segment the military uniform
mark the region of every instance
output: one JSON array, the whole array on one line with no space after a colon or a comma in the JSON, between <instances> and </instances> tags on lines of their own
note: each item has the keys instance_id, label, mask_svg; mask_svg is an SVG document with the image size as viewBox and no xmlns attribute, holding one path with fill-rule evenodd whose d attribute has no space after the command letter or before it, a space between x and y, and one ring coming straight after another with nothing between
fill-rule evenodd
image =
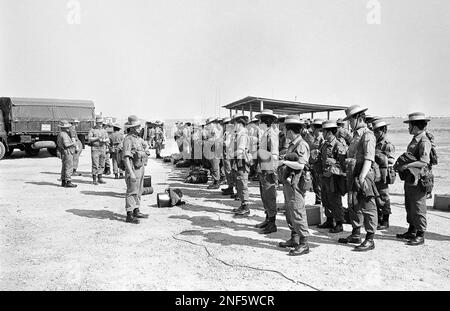
<instances>
[{"instance_id":1,"label":"military uniform","mask_svg":"<svg viewBox=\"0 0 450 311\"><path fill-rule=\"evenodd\" d=\"M114 131L110 136L110 152L112 160L113 172L114 173L116 178L117 178L119 174L122 176L124 172L119 168L118 163L121 161L120 156L120 152L123 148L124 135L120 132L118 131Z\"/></svg>"},{"instance_id":2,"label":"military uniform","mask_svg":"<svg viewBox=\"0 0 450 311\"><path fill-rule=\"evenodd\" d=\"M426 198L427 194L420 184L414 185L409 185L406 181L404 185L405 199L405 207L407 215L407 222L411 228L413 233L419 232L424 233L427 228L427 222L426 215L427 209ZM422 132L414 136L407 148L407 152L409 152L415 156L417 160L428 164L430 161L431 143L427 136L425 131Z\"/></svg>"},{"instance_id":3,"label":"military uniform","mask_svg":"<svg viewBox=\"0 0 450 311\"><path fill-rule=\"evenodd\" d=\"M90 130L88 134L88 138L91 143L91 149L92 171L93 179L95 185L98 177L99 182L102 183L102 175L105 169L106 153L107 146L109 142L109 137L105 129L101 127L97 126Z\"/></svg>"},{"instance_id":4,"label":"military uniform","mask_svg":"<svg viewBox=\"0 0 450 311\"><path fill-rule=\"evenodd\" d=\"M154 144L156 154L156 158L161 158L161 152L165 147L165 135L163 127L163 125L158 125L154 130L153 135L151 138Z\"/></svg>"},{"instance_id":5,"label":"military uniform","mask_svg":"<svg viewBox=\"0 0 450 311\"><path fill-rule=\"evenodd\" d=\"M215 123L208 123L207 121L207 128L205 134L205 156L208 156L211 167L210 171L212 179L212 184L208 186L208 189L218 189L220 185L219 186L220 174L220 162L221 154L223 153L221 149L222 147L221 139L222 139L221 131ZM211 122L214 120L209 120Z\"/></svg>"},{"instance_id":6,"label":"military uniform","mask_svg":"<svg viewBox=\"0 0 450 311\"><path fill-rule=\"evenodd\" d=\"M237 131L234 142L235 157L232 164L232 169L235 176L237 190L237 194L242 204L246 204L249 199L248 183L249 163L249 155L248 151L249 141L248 132L246 128L242 128L238 133Z\"/></svg>"},{"instance_id":7,"label":"military uniform","mask_svg":"<svg viewBox=\"0 0 450 311\"><path fill-rule=\"evenodd\" d=\"M317 135L313 135L308 132L307 137L308 137L307 141L309 142L310 151L311 155L309 159L309 164L311 168L313 180L313 189L315 193L316 200L315 204L319 204L322 202L321 195L321 185L319 171L320 167L318 156L324 140L322 133L319 131Z\"/></svg>"},{"instance_id":8,"label":"military uniform","mask_svg":"<svg viewBox=\"0 0 450 311\"><path fill-rule=\"evenodd\" d=\"M70 134L65 131L61 131L58 135L57 140L57 147L59 151L61 158L62 163L61 172L61 181L63 187L77 187L71 183L71 177L73 173L73 158L75 151L75 145L73 141L70 136ZM71 124L64 123L62 127L69 128Z\"/></svg>"},{"instance_id":9,"label":"military uniform","mask_svg":"<svg viewBox=\"0 0 450 311\"><path fill-rule=\"evenodd\" d=\"M225 129L223 136L223 162L224 170L228 188L222 190L223 195L234 195L235 179L232 170L231 163L234 153L233 149L234 145L234 140L233 140L235 136L234 129L232 129L231 125L226 125L229 121L228 119L227 122L224 121Z\"/></svg>"},{"instance_id":10,"label":"military uniform","mask_svg":"<svg viewBox=\"0 0 450 311\"><path fill-rule=\"evenodd\" d=\"M333 233L337 233L342 231L342 225L345 221L344 216L344 210L342 204L342 188L340 188L340 179L344 178L343 176L343 166L345 162L346 152L345 144L333 135L325 140L320 150L319 159L318 174L320 175L321 185L322 204L328 221L320 228L331 228ZM335 227L333 221L337 222Z\"/></svg>"},{"instance_id":11,"label":"military uniform","mask_svg":"<svg viewBox=\"0 0 450 311\"><path fill-rule=\"evenodd\" d=\"M280 243L280 246L285 247L296 247L305 243L309 235L305 203L305 190L302 186L301 180L303 172L302 170L292 170L292 172L286 179L286 176L283 177L283 192L285 200L285 212L287 224L291 231L291 239L286 243ZM310 153L309 146L299 134L289 145L286 154L289 159L293 154L299 160L295 161L304 166L308 164Z\"/></svg>"},{"instance_id":12,"label":"military uniform","mask_svg":"<svg viewBox=\"0 0 450 311\"><path fill-rule=\"evenodd\" d=\"M381 176L380 181L376 182L376 185L379 195L376 199L378 214L379 223L385 223L383 228L389 226L388 222L388 218L391 213L388 178L389 176L389 169L392 169L392 165L395 160L393 156L395 151L394 145L388 141L384 135L377 139L376 146L375 159L380 168L380 174Z\"/></svg>"},{"instance_id":13,"label":"military uniform","mask_svg":"<svg viewBox=\"0 0 450 311\"><path fill-rule=\"evenodd\" d=\"M351 141L352 141L352 137L351 133L347 128L343 127L338 127L337 133L336 136L339 140L340 139L344 140L347 146L350 145Z\"/></svg>"},{"instance_id":14,"label":"military uniform","mask_svg":"<svg viewBox=\"0 0 450 311\"><path fill-rule=\"evenodd\" d=\"M81 142L78 137L75 125L73 125L70 129L70 136L71 138L74 143L75 149L73 157L73 173L76 175L82 175L78 173L77 172L77 171L79 163L79 158L83 149L83 146Z\"/></svg>"},{"instance_id":15,"label":"military uniform","mask_svg":"<svg viewBox=\"0 0 450 311\"><path fill-rule=\"evenodd\" d=\"M347 186L349 191L348 195L349 201L349 214L353 229L354 237L358 237L354 241L358 242L361 227L364 225L367 234L367 238L373 242L373 236L376 232L378 221L375 199L378 194L376 189L375 182L376 175L373 166L375 159L375 146L376 144L375 137L372 131L368 129L366 125L364 124L354 130L352 142L348 148L347 157L350 169L347 169ZM365 160L371 161L372 165L365 179L364 185L360 186L355 181L359 176Z\"/></svg>"}]
</instances>

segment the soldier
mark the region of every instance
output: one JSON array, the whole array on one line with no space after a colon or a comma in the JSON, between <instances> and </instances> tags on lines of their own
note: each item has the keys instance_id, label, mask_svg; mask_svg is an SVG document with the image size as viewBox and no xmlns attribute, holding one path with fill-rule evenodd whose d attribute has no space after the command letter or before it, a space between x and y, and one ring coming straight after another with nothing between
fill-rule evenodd
<instances>
[{"instance_id":1,"label":"soldier","mask_svg":"<svg viewBox=\"0 0 450 311\"><path fill-rule=\"evenodd\" d=\"M121 161L120 156L120 150L123 150L123 146L124 134L120 133L121 127L118 123L113 125L113 130L114 132L109 136L110 140L110 152L112 160L113 171L115 176L115 179L123 179L124 177L124 173L119 167L118 163Z\"/></svg>"},{"instance_id":2,"label":"soldier","mask_svg":"<svg viewBox=\"0 0 450 311\"><path fill-rule=\"evenodd\" d=\"M219 141L221 143L221 132L218 127L218 120L213 118L209 118L206 122L205 127L205 152L209 153L204 155L209 158L208 160L211 166L210 173L211 171L212 183L206 189L220 189L220 160L222 152L221 147L223 145L218 145ZM219 152L219 154L216 153Z\"/></svg>"},{"instance_id":3,"label":"soldier","mask_svg":"<svg viewBox=\"0 0 450 311\"><path fill-rule=\"evenodd\" d=\"M310 124L312 133L307 133L305 139L308 143L310 148L310 153L309 164L312 170L313 184L313 189L315 193L315 204L322 204L321 196L320 179L318 172L319 168L319 164L318 157L319 151L324 141L321 128L324 120L320 119L316 119Z\"/></svg>"},{"instance_id":4,"label":"soldier","mask_svg":"<svg viewBox=\"0 0 450 311\"><path fill-rule=\"evenodd\" d=\"M277 209L277 204L276 200L277 194L277 172L279 156L279 134L275 123L278 118L273 112L272 110L265 109L260 113L255 116L261 121L262 133L259 138L259 146L257 156L257 169L259 177L259 185L261 198L266 215L266 219L261 223L256 225L255 228L262 229L260 233L265 234L269 234L277 231L276 221Z\"/></svg>"},{"instance_id":5,"label":"soldier","mask_svg":"<svg viewBox=\"0 0 450 311\"><path fill-rule=\"evenodd\" d=\"M285 121L286 127L286 136L290 141L284 161L280 161L279 164L283 173L281 177L283 184L283 191L285 199L286 219L291 232L291 237L288 241L278 243L281 248L291 248L289 255L296 256L309 253L308 237L309 235L304 197L306 192L304 185L303 171L309 160L310 153L308 144L304 140L301 135L301 126L303 123L297 115L291 115L286 117Z\"/></svg>"},{"instance_id":6,"label":"soldier","mask_svg":"<svg viewBox=\"0 0 450 311\"><path fill-rule=\"evenodd\" d=\"M222 190L222 195L234 195L235 180L233 174L232 175L231 161L233 154L233 149L234 143L233 139L235 134L233 125L230 123L232 118L223 118L223 125L225 130L223 136L223 159L225 175L228 187Z\"/></svg>"},{"instance_id":7,"label":"soldier","mask_svg":"<svg viewBox=\"0 0 450 311\"><path fill-rule=\"evenodd\" d=\"M373 122L373 128L376 139L376 143L375 160L380 168L381 179L376 185L379 195L376 199L376 201L378 212L378 219L379 225L376 229L381 230L389 228L389 216L391 213L389 191L389 184L388 180L389 176L389 171L395 162L394 156L395 149L394 145L386 138L387 128L388 124L382 119L379 119Z\"/></svg>"},{"instance_id":8,"label":"soldier","mask_svg":"<svg viewBox=\"0 0 450 311\"><path fill-rule=\"evenodd\" d=\"M109 141L107 147L106 145L105 163L105 167L104 174L106 175L110 175L111 173L111 162L110 157L111 159L111 154L109 148ZM111 123L106 124L108 125L104 124L104 128L106 131L108 135L108 139L110 137L113 132L113 124Z\"/></svg>"},{"instance_id":9,"label":"soldier","mask_svg":"<svg viewBox=\"0 0 450 311\"><path fill-rule=\"evenodd\" d=\"M149 152L148 146L145 142L139 135L141 125L137 117L133 115L128 117L128 122L124 124L127 132L123 142L123 154L125 161L125 165L126 169L125 173L125 177L127 188L126 192L125 205L127 215L126 222L135 224L139 224L139 218L148 218L148 215L140 213L141 196L143 191L145 168Z\"/></svg>"},{"instance_id":10,"label":"soldier","mask_svg":"<svg viewBox=\"0 0 450 311\"><path fill-rule=\"evenodd\" d=\"M365 112L368 108L363 108L357 105L353 105L345 110L347 117L343 120L349 120L353 133L353 139L348 149L346 161L347 165L346 169L349 204L348 210L353 229L352 234L347 237L338 240L339 243L355 243L360 244L353 249L356 251L368 251L375 248L374 237L377 227L377 210L375 198L378 194L375 184L376 173L374 169L376 139L372 131L369 130L365 121ZM363 224L367 233L364 242L361 244L360 231Z\"/></svg>"},{"instance_id":11,"label":"soldier","mask_svg":"<svg viewBox=\"0 0 450 311\"><path fill-rule=\"evenodd\" d=\"M289 142L286 138L286 127L284 122L286 118L286 115L281 115L278 117L279 131L279 157L280 159L284 159L289 143Z\"/></svg>"},{"instance_id":12,"label":"soldier","mask_svg":"<svg viewBox=\"0 0 450 311\"><path fill-rule=\"evenodd\" d=\"M347 146L349 146L351 142L352 138L352 136L349 130L346 128L345 123L342 119L338 119L336 123L337 123L338 127L338 131L336 137L339 139L344 140Z\"/></svg>"},{"instance_id":13,"label":"soldier","mask_svg":"<svg viewBox=\"0 0 450 311\"><path fill-rule=\"evenodd\" d=\"M161 159L161 152L165 147L166 140L164 128L164 122L158 121L155 122L156 125L155 130L155 135L153 138L155 147L156 157L157 159Z\"/></svg>"},{"instance_id":14,"label":"soldier","mask_svg":"<svg viewBox=\"0 0 450 311\"><path fill-rule=\"evenodd\" d=\"M248 133L250 140L250 150L249 150L252 155L252 162L250 166L249 179L255 181L255 180L259 180L257 169L257 163L256 159L257 157L258 143L260 131L259 125L259 121L257 118L253 118L249 123L247 126Z\"/></svg>"},{"instance_id":15,"label":"soldier","mask_svg":"<svg viewBox=\"0 0 450 311\"><path fill-rule=\"evenodd\" d=\"M179 121L175 122L175 126L174 139L177 144L179 152L180 153L182 153L183 149L183 145L182 141L183 133L182 129L184 124L183 122L177 122Z\"/></svg>"},{"instance_id":16,"label":"soldier","mask_svg":"<svg viewBox=\"0 0 450 311\"><path fill-rule=\"evenodd\" d=\"M96 116L96 123L95 127L90 130L88 134L88 139L91 145L92 174L93 178L93 185L103 184L107 183L101 178L105 168L106 152L106 148L109 143L109 139L108 135L106 131L103 127L103 118L100 116Z\"/></svg>"},{"instance_id":17,"label":"soldier","mask_svg":"<svg viewBox=\"0 0 450 311\"><path fill-rule=\"evenodd\" d=\"M76 119L72 122L72 126L70 129L70 136L75 146L75 151L73 157L73 176L81 176L81 173L77 172L79 162L79 158L83 149L83 146L81 142L78 137L76 129L78 127L79 121L80 120Z\"/></svg>"},{"instance_id":18,"label":"soldier","mask_svg":"<svg viewBox=\"0 0 450 311\"><path fill-rule=\"evenodd\" d=\"M397 234L397 238L408 240L407 244L413 246L424 244L424 236L427 226L427 221L426 216L427 208L426 201L427 191L419 181L417 185L409 184L405 181L404 187L405 195L405 205L407 216L407 221L409 225L408 231L402 234ZM431 175L431 180L432 178L430 155L432 150L432 144L427 135L426 128L430 119L425 117L425 114L420 112L410 113L407 121L403 121L409 125L409 133L414 136L407 148L407 152L411 153L417 161L401 166L399 169L400 172L415 170L420 172L419 174L421 178L427 175Z\"/></svg>"},{"instance_id":19,"label":"soldier","mask_svg":"<svg viewBox=\"0 0 450 311\"><path fill-rule=\"evenodd\" d=\"M372 130L372 123L374 119L374 116L368 115L366 115L365 118L365 123L367 124L367 128L370 130Z\"/></svg>"},{"instance_id":20,"label":"soldier","mask_svg":"<svg viewBox=\"0 0 450 311\"><path fill-rule=\"evenodd\" d=\"M319 169L318 173L321 179L322 200L322 204L324 208L327 219L324 223L318 226L320 228L329 228L331 233L338 233L343 231L344 215L344 210L342 204L342 190L339 186L343 180L346 151L345 143L336 138L337 130L337 125L335 122L327 120L322 124L322 128L325 140L320 150L319 157Z\"/></svg>"},{"instance_id":21,"label":"soldier","mask_svg":"<svg viewBox=\"0 0 450 311\"><path fill-rule=\"evenodd\" d=\"M251 157L248 149L249 147L249 138L247 129L245 127L248 121L248 117L244 115L234 115L231 122L234 126L236 132L234 142L234 155L232 163L232 170L235 177L237 190L237 196L241 202L241 206L237 209L233 210L236 216L247 216L250 214L250 210L248 206L249 197L248 184L248 180L249 166L251 162Z\"/></svg>"},{"instance_id":22,"label":"soldier","mask_svg":"<svg viewBox=\"0 0 450 311\"><path fill-rule=\"evenodd\" d=\"M73 159L75 151L75 145L74 141L70 138L70 130L72 126L71 124L64 120L60 126L61 131L58 135L57 140L57 146L61 159L62 163L61 174L61 186L68 188L74 188L78 186L71 182L71 177L73 173Z\"/></svg>"}]
</instances>

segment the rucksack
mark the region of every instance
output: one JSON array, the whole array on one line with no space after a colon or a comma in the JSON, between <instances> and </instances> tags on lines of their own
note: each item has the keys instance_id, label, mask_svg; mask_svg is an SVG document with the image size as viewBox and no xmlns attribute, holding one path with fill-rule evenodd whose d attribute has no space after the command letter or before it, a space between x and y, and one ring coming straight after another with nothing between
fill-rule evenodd
<instances>
[{"instance_id":1,"label":"rucksack","mask_svg":"<svg viewBox=\"0 0 450 311\"><path fill-rule=\"evenodd\" d=\"M438 164L438 157L436 149L436 145L434 141L434 135L428 132L426 132L426 135L429 140L430 140L432 147L430 153L430 165L433 166Z\"/></svg>"},{"instance_id":2,"label":"rucksack","mask_svg":"<svg viewBox=\"0 0 450 311\"><path fill-rule=\"evenodd\" d=\"M189 176L185 179L184 183L200 184L204 184L208 182L208 171L203 169L195 169L190 172Z\"/></svg>"},{"instance_id":3,"label":"rucksack","mask_svg":"<svg viewBox=\"0 0 450 311\"><path fill-rule=\"evenodd\" d=\"M119 169L123 171L125 171L126 170L125 159L123 156L123 150L121 149L120 148L117 152L117 164Z\"/></svg>"}]
</instances>

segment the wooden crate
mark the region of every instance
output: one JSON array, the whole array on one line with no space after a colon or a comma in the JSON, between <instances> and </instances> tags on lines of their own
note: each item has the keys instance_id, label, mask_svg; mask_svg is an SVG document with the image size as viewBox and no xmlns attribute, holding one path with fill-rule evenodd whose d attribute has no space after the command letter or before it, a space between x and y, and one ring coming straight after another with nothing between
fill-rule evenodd
<instances>
[{"instance_id":1,"label":"wooden crate","mask_svg":"<svg viewBox=\"0 0 450 311\"><path fill-rule=\"evenodd\" d=\"M436 209L446 211L450 211L450 194L446 194L442 195L435 194L434 197L434 204L433 208Z\"/></svg>"}]
</instances>

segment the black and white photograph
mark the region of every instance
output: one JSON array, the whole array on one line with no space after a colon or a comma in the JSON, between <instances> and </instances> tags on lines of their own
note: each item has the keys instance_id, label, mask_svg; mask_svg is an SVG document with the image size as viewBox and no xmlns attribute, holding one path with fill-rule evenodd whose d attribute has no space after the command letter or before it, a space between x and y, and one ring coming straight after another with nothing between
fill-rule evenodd
<instances>
[{"instance_id":1,"label":"black and white photograph","mask_svg":"<svg viewBox=\"0 0 450 311\"><path fill-rule=\"evenodd\" d=\"M174 296L164 302L165 307L203 309L230 307L281 310L281 299L275 292L327 292L332 291L395 292L449 291L450 283L450 1L446 0L75 0L0 0L0 291L94 292L172 292ZM378 299L379 307L386 307L386 301Z\"/></svg>"}]
</instances>

